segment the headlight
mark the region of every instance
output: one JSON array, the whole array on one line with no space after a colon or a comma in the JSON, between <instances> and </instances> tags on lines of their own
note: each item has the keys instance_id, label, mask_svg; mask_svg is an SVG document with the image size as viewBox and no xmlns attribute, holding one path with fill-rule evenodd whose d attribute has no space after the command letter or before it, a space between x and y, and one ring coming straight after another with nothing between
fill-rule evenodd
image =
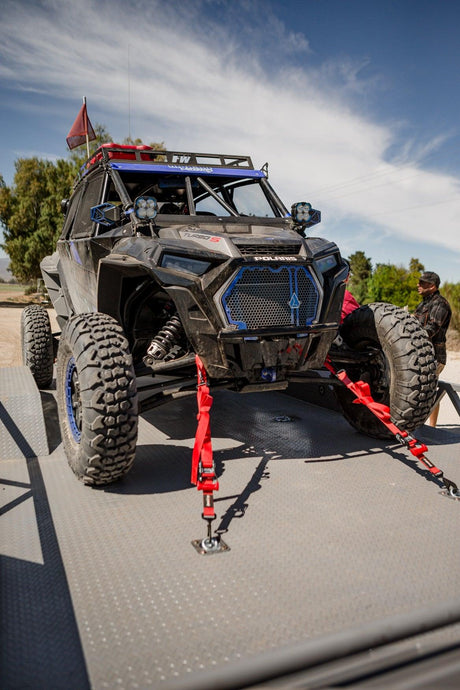
<instances>
[{"instance_id":1,"label":"headlight","mask_svg":"<svg viewBox=\"0 0 460 690\"><path fill-rule=\"evenodd\" d=\"M318 268L321 273L325 273L326 272L337 265L337 258L335 254L333 254L316 260L316 264Z\"/></svg>"},{"instance_id":2,"label":"headlight","mask_svg":"<svg viewBox=\"0 0 460 690\"><path fill-rule=\"evenodd\" d=\"M153 197L142 196L137 198L134 203L134 210L136 217L140 219L153 220L156 216L158 212L158 205L157 200Z\"/></svg>"},{"instance_id":3,"label":"headlight","mask_svg":"<svg viewBox=\"0 0 460 690\"><path fill-rule=\"evenodd\" d=\"M211 264L210 262L179 256L168 254L164 254L161 261L161 267L189 273L196 275L200 275L204 274Z\"/></svg>"}]
</instances>

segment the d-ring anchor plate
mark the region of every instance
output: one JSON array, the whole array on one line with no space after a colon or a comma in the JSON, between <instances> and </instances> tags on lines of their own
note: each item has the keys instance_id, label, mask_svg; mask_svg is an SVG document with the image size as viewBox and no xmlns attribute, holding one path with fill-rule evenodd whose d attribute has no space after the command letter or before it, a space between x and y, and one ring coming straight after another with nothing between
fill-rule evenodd
<instances>
[{"instance_id":1,"label":"d-ring anchor plate","mask_svg":"<svg viewBox=\"0 0 460 690\"><path fill-rule=\"evenodd\" d=\"M194 540L191 542L193 546L200 555L211 555L225 552L230 550L230 547L219 537L213 537L210 539L207 538Z\"/></svg>"},{"instance_id":2,"label":"d-ring anchor plate","mask_svg":"<svg viewBox=\"0 0 460 690\"><path fill-rule=\"evenodd\" d=\"M460 499L460 493L455 492L451 490L450 490L445 489L440 492L442 496L444 496L450 499L456 500L459 501Z\"/></svg>"}]
</instances>

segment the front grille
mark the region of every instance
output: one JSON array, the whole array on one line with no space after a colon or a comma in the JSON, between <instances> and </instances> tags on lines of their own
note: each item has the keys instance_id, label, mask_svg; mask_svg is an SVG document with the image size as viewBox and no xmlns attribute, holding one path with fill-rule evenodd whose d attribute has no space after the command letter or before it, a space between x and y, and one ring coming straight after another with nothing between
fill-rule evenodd
<instances>
[{"instance_id":1,"label":"front grille","mask_svg":"<svg viewBox=\"0 0 460 690\"><path fill-rule=\"evenodd\" d=\"M250 266L240 269L222 295L221 302L229 323L240 329L254 329L274 327L303 327L311 324L317 314L319 299L319 292L316 284L307 268L303 266L283 266L278 268Z\"/></svg>"},{"instance_id":2,"label":"front grille","mask_svg":"<svg viewBox=\"0 0 460 690\"><path fill-rule=\"evenodd\" d=\"M290 256L298 255L302 245L300 243L292 244L281 244L277 245L271 244L238 244L236 241L235 243L242 255L263 256Z\"/></svg>"}]
</instances>

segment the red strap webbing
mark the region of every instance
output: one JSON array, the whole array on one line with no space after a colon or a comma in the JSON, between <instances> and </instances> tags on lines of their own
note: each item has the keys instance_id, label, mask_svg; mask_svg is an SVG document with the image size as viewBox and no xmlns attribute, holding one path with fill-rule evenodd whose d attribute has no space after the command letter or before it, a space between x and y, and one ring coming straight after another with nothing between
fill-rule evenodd
<instances>
[{"instance_id":1,"label":"red strap webbing","mask_svg":"<svg viewBox=\"0 0 460 690\"><path fill-rule=\"evenodd\" d=\"M362 381L352 382L344 370L336 371L326 360L325 366L356 396L355 404L363 404L377 417L394 433L400 433L400 430L391 422L390 409L386 404L376 402L371 395L370 391L370 387L368 383Z\"/></svg>"},{"instance_id":2,"label":"red strap webbing","mask_svg":"<svg viewBox=\"0 0 460 690\"><path fill-rule=\"evenodd\" d=\"M215 473L210 428L210 415L213 399L209 392L209 388L205 369L200 357L196 354L197 377L198 375L197 398L198 412L197 417L198 423L192 457L192 464L191 479L192 483L197 485L197 489L203 491L204 497L208 495L210 499L204 501L204 508L203 517L214 517L212 494L213 490L218 490L219 486Z\"/></svg>"},{"instance_id":3,"label":"red strap webbing","mask_svg":"<svg viewBox=\"0 0 460 690\"><path fill-rule=\"evenodd\" d=\"M395 437L407 447L411 454L424 464L431 473L436 476L443 476L442 471L433 464L425 455L428 450L427 446L409 435L407 431L399 429L391 420L390 409L386 404L375 402L370 393L370 385L362 381L352 382L344 370L336 371L329 361L325 361L325 367L340 380L356 397L355 403L365 405L389 430Z\"/></svg>"}]
</instances>

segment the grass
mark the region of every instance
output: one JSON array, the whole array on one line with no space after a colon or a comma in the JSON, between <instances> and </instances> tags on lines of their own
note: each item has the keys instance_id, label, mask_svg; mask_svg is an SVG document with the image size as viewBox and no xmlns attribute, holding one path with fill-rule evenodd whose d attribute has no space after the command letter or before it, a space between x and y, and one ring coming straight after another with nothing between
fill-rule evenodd
<instances>
[{"instance_id":1,"label":"grass","mask_svg":"<svg viewBox=\"0 0 460 690\"><path fill-rule=\"evenodd\" d=\"M24 292L27 287L26 285L15 284L5 283L0 283L0 292L17 292L19 293Z\"/></svg>"},{"instance_id":2,"label":"grass","mask_svg":"<svg viewBox=\"0 0 460 690\"><path fill-rule=\"evenodd\" d=\"M28 286L26 285L4 283L0 283L0 301L4 303L27 304L34 301L33 297L25 294Z\"/></svg>"}]
</instances>

